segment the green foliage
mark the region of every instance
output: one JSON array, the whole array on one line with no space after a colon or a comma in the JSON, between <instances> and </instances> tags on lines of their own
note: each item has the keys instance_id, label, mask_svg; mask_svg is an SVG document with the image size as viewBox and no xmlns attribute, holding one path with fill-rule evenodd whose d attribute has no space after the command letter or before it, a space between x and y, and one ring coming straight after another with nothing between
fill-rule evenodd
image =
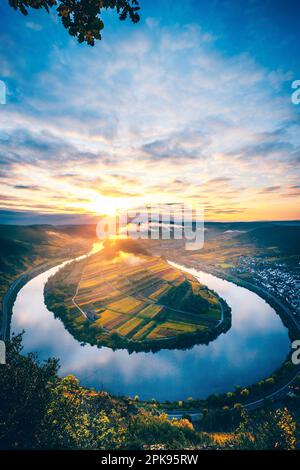
<instances>
[{"instance_id":1,"label":"green foliage","mask_svg":"<svg viewBox=\"0 0 300 470\"><path fill-rule=\"evenodd\" d=\"M222 432L233 431L239 424L241 419L241 415L242 409L239 407L235 407L231 408L227 406L222 406L224 407L213 408L204 412L201 424L201 429L205 431L214 432Z\"/></svg>"},{"instance_id":2,"label":"green foliage","mask_svg":"<svg viewBox=\"0 0 300 470\"><path fill-rule=\"evenodd\" d=\"M131 449L148 449L158 445L162 449L183 449L189 447L194 448L201 445L202 439L194 430L192 425L187 419L179 420L174 419L170 421L166 414L155 414L142 410L140 413L133 417L129 423L126 448Z\"/></svg>"},{"instance_id":3,"label":"green foliage","mask_svg":"<svg viewBox=\"0 0 300 470\"><path fill-rule=\"evenodd\" d=\"M57 376L58 362L54 358L40 363L34 354L22 356L21 336L15 336L7 345L7 366L1 366L0 381L0 449L7 449L176 449L221 448L234 447L240 449L294 449L296 445L296 423L287 408L271 411L260 411L250 414L246 413L240 405L233 410L226 406L216 409L213 413L204 410L202 424L213 435L196 432L188 419L169 420L167 415L159 411L156 403L147 405L142 402L123 398L115 398L105 392L100 392L80 386L77 379L71 375L62 379ZM214 434L217 428L221 431L231 428L236 431L230 433L222 443L222 434L216 440Z\"/></svg>"},{"instance_id":4,"label":"green foliage","mask_svg":"<svg viewBox=\"0 0 300 470\"><path fill-rule=\"evenodd\" d=\"M0 382L0 449L100 449L120 447L123 443L126 428L125 423L125 417L129 414L130 405L125 401L114 399L104 392L99 393L79 386L77 379L72 376L68 376L60 380L57 375L58 363L55 359L50 359L41 364L33 354L26 356L21 356L21 336L16 336L7 345L7 365L1 367Z\"/></svg>"},{"instance_id":5,"label":"green foliage","mask_svg":"<svg viewBox=\"0 0 300 470\"><path fill-rule=\"evenodd\" d=\"M179 286L173 287L164 295L160 296L159 300L161 304L165 304L169 307L175 308L198 314L207 312L210 306L209 302L200 295L195 295L192 290L192 286L190 282L186 280L187 281L182 282Z\"/></svg>"},{"instance_id":6,"label":"green foliage","mask_svg":"<svg viewBox=\"0 0 300 470\"><path fill-rule=\"evenodd\" d=\"M31 354L24 358L20 353L22 349L21 342L21 335L13 338L12 342L7 344L7 366L1 366L0 381L0 448L4 449L9 448L38 448L41 443L41 423L51 400L51 389L56 382L57 378L56 374L58 366L57 360L50 359L42 364L39 364L35 355Z\"/></svg>"},{"instance_id":7,"label":"green foliage","mask_svg":"<svg viewBox=\"0 0 300 470\"><path fill-rule=\"evenodd\" d=\"M43 427L44 447L55 449L109 449L119 448L124 442L124 438L126 429L126 425L124 413L128 413L125 404L121 403L115 408L114 400L107 394L97 393L79 386L78 380L74 377L70 375L57 382L59 383L52 389L51 399L45 416L43 422Z\"/></svg>"},{"instance_id":8,"label":"green foliage","mask_svg":"<svg viewBox=\"0 0 300 470\"><path fill-rule=\"evenodd\" d=\"M200 440L190 423L185 420L168 421L167 415L158 413L155 405L149 407L147 411L129 399L115 398L105 392L97 392L80 386L77 379L71 375L61 379L57 376L58 362L52 358L40 364L34 354L22 356L21 336L16 336L7 345L7 366L1 366L0 383L0 449L111 449L142 448L146 445L162 443L168 448L179 448L184 445L192 445Z\"/></svg>"},{"instance_id":9,"label":"green foliage","mask_svg":"<svg viewBox=\"0 0 300 470\"><path fill-rule=\"evenodd\" d=\"M119 16L120 20L125 20L129 17L133 23L137 23L140 18L138 12L140 8L137 0L9 0L9 4L16 10L19 10L23 15L28 15L28 8L39 9L43 9L49 12L50 8L57 6L56 10L62 21L63 26L68 30L69 34L77 38L79 43L85 42L94 47L95 40L101 40L101 30L105 27L101 18L101 14L103 10L111 9L115 10Z\"/></svg>"},{"instance_id":10,"label":"green foliage","mask_svg":"<svg viewBox=\"0 0 300 470\"><path fill-rule=\"evenodd\" d=\"M287 450L293 450L296 446L296 423L287 408L271 411L260 411L253 414L249 414L244 411L242 413L242 419L240 424L236 431L237 438L237 442L236 446L241 449L250 449L261 450L265 449L274 450L278 450L282 449Z\"/></svg>"}]
</instances>

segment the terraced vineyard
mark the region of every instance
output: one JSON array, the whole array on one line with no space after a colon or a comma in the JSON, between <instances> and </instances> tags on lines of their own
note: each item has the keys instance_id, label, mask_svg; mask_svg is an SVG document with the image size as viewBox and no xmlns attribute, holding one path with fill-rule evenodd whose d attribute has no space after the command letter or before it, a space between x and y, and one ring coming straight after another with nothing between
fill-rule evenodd
<instances>
[{"instance_id":1,"label":"terraced vineyard","mask_svg":"<svg viewBox=\"0 0 300 470\"><path fill-rule=\"evenodd\" d=\"M216 295L203 286L194 278L169 265L162 257L143 254L135 254L119 250L110 257L105 250L82 262L67 266L48 282L46 289L46 304L56 313L60 310L59 317L62 311L61 306L57 301L63 294L64 302L64 317L71 326L79 332L88 331L88 338L99 344L107 344L107 339L115 338L114 342L146 343L152 346L154 342L172 340L192 334L207 338L218 327L222 326L223 320L224 305Z\"/></svg>"}]
</instances>

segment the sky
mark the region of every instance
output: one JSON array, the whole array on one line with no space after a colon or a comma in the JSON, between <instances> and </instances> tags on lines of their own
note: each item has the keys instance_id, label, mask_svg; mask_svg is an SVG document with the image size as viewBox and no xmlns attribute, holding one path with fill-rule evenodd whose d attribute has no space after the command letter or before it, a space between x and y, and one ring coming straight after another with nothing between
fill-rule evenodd
<instances>
[{"instance_id":1,"label":"sky","mask_svg":"<svg viewBox=\"0 0 300 470\"><path fill-rule=\"evenodd\" d=\"M0 107L0 222L18 221L53 220L58 215L64 220L103 213L111 213L114 209L161 203L185 203L204 207L205 220L226 221L251 220L299 220L300 105L291 103L292 82L300 79L299 31L300 3L295 1L219 0L204 1L184 0L141 0L141 21L135 25L119 21L115 12L105 13L103 37L94 47L77 43L63 27L54 10L50 13L33 11L26 17L11 9L5 0L0 7L0 78L7 87L6 104Z\"/></svg>"}]
</instances>

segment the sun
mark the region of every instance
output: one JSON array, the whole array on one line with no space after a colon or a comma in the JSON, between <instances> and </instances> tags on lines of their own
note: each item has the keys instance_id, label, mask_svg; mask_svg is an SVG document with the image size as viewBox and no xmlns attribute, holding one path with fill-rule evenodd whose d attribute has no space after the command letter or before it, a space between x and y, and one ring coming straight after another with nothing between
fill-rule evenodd
<instances>
[{"instance_id":1,"label":"sun","mask_svg":"<svg viewBox=\"0 0 300 470\"><path fill-rule=\"evenodd\" d=\"M123 210L128 209L133 206L133 202L128 199L130 198L117 198L106 196L96 195L91 201L87 203L85 209L94 214L99 215L115 215L118 210L122 209Z\"/></svg>"},{"instance_id":2,"label":"sun","mask_svg":"<svg viewBox=\"0 0 300 470\"><path fill-rule=\"evenodd\" d=\"M86 208L88 211L94 213L92 214L100 215L104 214L105 215L114 215L116 212L117 206L116 202L114 198L106 197L98 197L93 200L88 203L87 202Z\"/></svg>"}]
</instances>

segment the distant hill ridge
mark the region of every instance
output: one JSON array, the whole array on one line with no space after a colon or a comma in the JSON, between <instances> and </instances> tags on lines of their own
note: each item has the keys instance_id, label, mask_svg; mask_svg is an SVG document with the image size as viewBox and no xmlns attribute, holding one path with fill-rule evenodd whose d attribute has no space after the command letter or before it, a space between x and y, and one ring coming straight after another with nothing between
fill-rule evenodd
<instances>
[{"instance_id":1,"label":"distant hill ridge","mask_svg":"<svg viewBox=\"0 0 300 470\"><path fill-rule=\"evenodd\" d=\"M300 230L300 226L280 225L271 225L263 227L259 227L242 234L239 234L234 237L242 243L248 243L253 244L261 248L263 247L267 248L276 247L280 253L293 255L299 253Z\"/></svg>"}]
</instances>

